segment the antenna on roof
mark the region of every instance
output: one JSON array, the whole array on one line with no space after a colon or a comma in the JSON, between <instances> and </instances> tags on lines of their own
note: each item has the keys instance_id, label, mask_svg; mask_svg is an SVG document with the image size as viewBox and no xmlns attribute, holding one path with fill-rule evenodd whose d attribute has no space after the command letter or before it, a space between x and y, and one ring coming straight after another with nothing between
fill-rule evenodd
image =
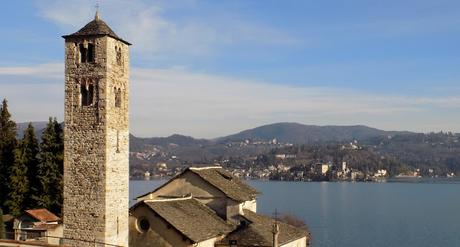
<instances>
[{"instance_id":1,"label":"antenna on roof","mask_svg":"<svg viewBox=\"0 0 460 247\"><path fill-rule=\"evenodd\" d=\"M273 247L278 247L279 245L279 240L278 242L280 229L279 227L278 220L278 213L276 207L275 209L274 216L275 220L273 225L272 226L273 241L272 244Z\"/></svg>"}]
</instances>

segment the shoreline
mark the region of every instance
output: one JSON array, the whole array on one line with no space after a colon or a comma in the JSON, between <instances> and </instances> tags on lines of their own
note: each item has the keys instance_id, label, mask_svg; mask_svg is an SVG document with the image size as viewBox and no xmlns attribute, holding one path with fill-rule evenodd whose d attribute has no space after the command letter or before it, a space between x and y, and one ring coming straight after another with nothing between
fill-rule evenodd
<instances>
[{"instance_id":1,"label":"shoreline","mask_svg":"<svg viewBox=\"0 0 460 247\"><path fill-rule=\"evenodd\" d=\"M285 182L308 183L422 183L441 184L445 183L450 184L460 184L460 177L446 178L448 177L442 178L435 178L421 177L407 178L409 177L399 178L396 177L392 178L366 181L358 180L353 181L351 180L343 180L321 181L310 181L304 180L306 181L294 180L280 180L258 179L241 179L245 181L270 182ZM166 181L172 177L164 177L162 178L141 179L137 178L130 178L130 181L160 181L164 180Z\"/></svg>"}]
</instances>

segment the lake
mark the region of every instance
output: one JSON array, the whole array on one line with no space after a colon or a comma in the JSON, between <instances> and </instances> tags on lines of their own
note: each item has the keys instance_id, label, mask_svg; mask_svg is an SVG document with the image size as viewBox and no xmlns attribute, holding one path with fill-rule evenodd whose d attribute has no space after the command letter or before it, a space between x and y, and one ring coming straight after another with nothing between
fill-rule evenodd
<instances>
[{"instance_id":1,"label":"lake","mask_svg":"<svg viewBox=\"0 0 460 247\"><path fill-rule=\"evenodd\" d=\"M416 247L429 246L460 246L460 181L428 180L414 183L409 182L367 183L337 182L285 182L263 181L246 181L262 193L258 199L258 212L263 214L272 215L275 209L279 212L293 214L303 219L307 224L312 234L313 246L325 246L383 247L392 246ZM151 181L130 181L130 198L152 190L166 181L154 180Z\"/></svg>"}]
</instances>

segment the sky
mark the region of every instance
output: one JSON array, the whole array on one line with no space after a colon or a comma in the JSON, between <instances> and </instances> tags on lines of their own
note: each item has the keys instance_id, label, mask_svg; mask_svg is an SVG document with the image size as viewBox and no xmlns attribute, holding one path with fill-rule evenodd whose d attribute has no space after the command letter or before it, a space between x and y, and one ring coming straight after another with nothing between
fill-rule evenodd
<instances>
[{"instance_id":1,"label":"sky","mask_svg":"<svg viewBox=\"0 0 460 247\"><path fill-rule=\"evenodd\" d=\"M6 98L14 120L18 122L45 121L52 115L63 121L64 81L64 41L61 36L75 32L94 18L96 2L102 19L122 38L133 44L130 48L131 69L130 82L130 131L137 136L166 136L176 133L202 138L212 138L235 133L242 130L276 122L294 122L317 125L364 125L387 130L405 130L421 132L442 131L460 132L460 0L284 0L202 0L36 0L32 1L2 1L0 20L0 99Z\"/></svg>"}]
</instances>

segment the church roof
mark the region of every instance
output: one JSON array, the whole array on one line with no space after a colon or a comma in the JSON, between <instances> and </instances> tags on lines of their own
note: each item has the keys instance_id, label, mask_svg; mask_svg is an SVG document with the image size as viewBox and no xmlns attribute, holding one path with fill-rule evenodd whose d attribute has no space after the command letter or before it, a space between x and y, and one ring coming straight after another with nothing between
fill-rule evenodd
<instances>
[{"instance_id":1,"label":"church roof","mask_svg":"<svg viewBox=\"0 0 460 247\"><path fill-rule=\"evenodd\" d=\"M78 31L72 34L63 36L65 39L74 37L95 36L108 36L123 42L124 43L128 45L132 45L130 43L122 39L117 35L115 33L104 21L100 19L99 14L97 11L96 14L95 19L88 23L82 28Z\"/></svg>"},{"instance_id":2,"label":"church roof","mask_svg":"<svg viewBox=\"0 0 460 247\"><path fill-rule=\"evenodd\" d=\"M196 168L190 167L190 171L196 174L209 183L215 187L220 190L226 195L232 199L236 201L247 201L255 199L259 192L253 188L242 181L231 173L220 167L214 167Z\"/></svg>"},{"instance_id":3,"label":"church roof","mask_svg":"<svg viewBox=\"0 0 460 247\"><path fill-rule=\"evenodd\" d=\"M214 246L227 246L230 240L236 241L238 246L273 246L273 235L272 230L274 219L272 218L255 213L249 210L244 209L242 217L249 221L244 225L242 225L237 229L228 235ZM305 237L309 240L309 233L306 231L288 224L282 222L278 222L279 228L279 232L278 241L280 246Z\"/></svg>"},{"instance_id":4,"label":"church roof","mask_svg":"<svg viewBox=\"0 0 460 247\"><path fill-rule=\"evenodd\" d=\"M230 232L234 229L234 226L221 219L216 213L196 200L190 197L188 198L144 201L133 206L130 210L131 211L140 205L145 204L164 220L186 237L196 243L213 238L217 236L224 235Z\"/></svg>"},{"instance_id":5,"label":"church roof","mask_svg":"<svg viewBox=\"0 0 460 247\"><path fill-rule=\"evenodd\" d=\"M228 197L236 201L240 202L249 201L255 199L260 192L251 187L229 172L219 166L212 167L188 167L181 173L153 191L137 197L138 199L146 196L157 191L166 186L175 179L180 178L184 174L188 172L192 172L205 181L214 187L222 192Z\"/></svg>"}]
</instances>

